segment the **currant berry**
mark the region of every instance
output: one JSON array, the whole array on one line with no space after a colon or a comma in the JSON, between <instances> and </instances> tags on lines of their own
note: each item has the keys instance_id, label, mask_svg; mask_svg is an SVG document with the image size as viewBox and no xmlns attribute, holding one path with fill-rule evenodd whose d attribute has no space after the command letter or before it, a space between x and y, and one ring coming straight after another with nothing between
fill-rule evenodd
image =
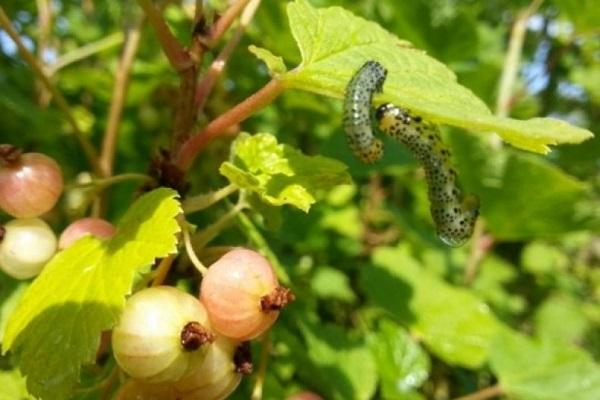
<instances>
[{"instance_id":1,"label":"currant berry","mask_svg":"<svg viewBox=\"0 0 600 400\"><path fill-rule=\"evenodd\" d=\"M29 279L39 274L45 265L52 257L56 253L57 241L56 236L48 225L43 221L37 218L29 218L27 219L18 219L12 220L0 228L0 268L9 275L17 279Z\"/></svg>"},{"instance_id":2,"label":"currant berry","mask_svg":"<svg viewBox=\"0 0 600 400\"><path fill-rule=\"evenodd\" d=\"M278 317L280 309L293 299L290 290L279 286L274 270L266 258L254 251L241 248L236 248L227 253L212 265L204 277L201 284L200 298L207 310L213 328L218 332L228 337L241 341L253 339L258 336L270 327Z\"/></svg>"},{"instance_id":3,"label":"currant berry","mask_svg":"<svg viewBox=\"0 0 600 400\"><path fill-rule=\"evenodd\" d=\"M193 367L201 363L214 339L213 333L208 329L209 323L207 314L203 306L196 298L189 294L169 286L160 286L142 290L129 298L122 313L119 324L114 328L112 336L113 350L116 359L121 368L133 378L153 383L172 382L180 379L190 373Z\"/></svg>"},{"instance_id":4,"label":"currant berry","mask_svg":"<svg viewBox=\"0 0 600 400\"><path fill-rule=\"evenodd\" d=\"M130 379L122 385L114 396L113 400L181 400L181 396L177 392L172 386L163 384L150 384L150 383L133 379Z\"/></svg>"},{"instance_id":5,"label":"currant berry","mask_svg":"<svg viewBox=\"0 0 600 400\"><path fill-rule=\"evenodd\" d=\"M322 400L324 399L320 396L312 392L308 391L304 391L291 396L286 399L287 400Z\"/></svg>"},{"instance_id":6,"label":"currant berry","mask_svg":"<svg viewBox=\"0 0 600 400\"><path fill-rule=\"evenodd\" d=\"M36 217L52 209L56 203L64 187L62 173L58 164L49 157L39 153L23 153L11 145L0 145L0 206L5 212L17 218L29 218Z\"/></svg>"},{"instance_id":7,"label":"currant berry","mask_svg":"<svg viewBox=\"0 0 600 400\"><path fill-rule=\"evenodd\" d=\"M236 389L240 382L243 374L250 373L246 359L242 361L238 359L239 349L238 343L222 336L217 336L216 340L210 347L204 360L198 365L193 370L188 376L173 385L181 395L183 400L219 400L224 399L228 396Z\"/></svg>"},{"instance_id":8,"label":"currant berry","mask_svg":"<svg viewBox=\"0 0 600 400\"><path fill-rule=\"evenodd\" d=\"M106 239L112 237L116 231L115 227L107 221L99 218L84 218L73 222L64 230L60 236L58 244L58 248L62 250L68 247L82 237L87 235L91 235L100 239Z\"/></svg>"}]
</instances>

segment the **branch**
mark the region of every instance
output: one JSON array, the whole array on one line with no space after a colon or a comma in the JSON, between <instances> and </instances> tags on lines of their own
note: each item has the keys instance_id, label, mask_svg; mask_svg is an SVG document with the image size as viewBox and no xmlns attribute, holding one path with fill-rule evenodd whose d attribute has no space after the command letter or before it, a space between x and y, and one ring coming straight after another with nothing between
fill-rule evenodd
<instances>
[{"instance_id":1,"label":"branch","mask_svg":"<svg viewBox=\"0 0 600 400\"><path fill-rule=\"evenodd\" d=\"M498 385L493 386L489 387L468 395L453 399L455 400L484 400L503 395L504 393L503 389Z\"/></svg>"},{"instance_id":2,"label":"branch","mask_svg":"<svg viewBox=\"0 0 600 400\"><path fill-rule=\"evenodd\" d=\"M58 107L64 114L68 122L71 126L77 139L85 154L91 167L93 168L94 172L99 174L100 170L95 149L91 143L79 127L77 122L70 109L69 105L65 99L52 83L44 71L41 65L32 53L24 45L18 33L14 28L4 9L0 5L0 25L15 43L21 56L27 64L31 67L33 71L43 84L51 93Z\"/></svg>"},{"instance_id":3,"label":"branch","mask_svg":"<svg viewBox=\"0 0 600 400\"><path fill-rule=\"evenodd\" d=\"M246 6L250 0L239 0L229 7L220 17L211 28L208 37L204 41L204 45L209 48L211 48L215 46L217 42L222 36L229 28L233 22ZM260 0L257 2L255 3L260 3Z\"/></svg>"},{"instance_id":4,"label":"branch","mask_svg":"<svg viewBox=\"0 0 600 400\"><path fill-rule=\"evenodd\" d=\"M480 218L476 223L474 230L471 247L465 268L464 277L464 282L465 286L470 286L476 278L480 266L493 245L494 241L491 235L485 233L485 222Z\"/></svg>"},{"instance_id":5,"label":"branch","mask_svg":"<svg viewBox=\"0 0 600 400\"><path fill-rule=\"evenodd\" d=\"M499 91L496 106L496 114L501 117L506 117L510 111L512 92L518 73L523 44L525 36L528 20L537 10L544 0L533 0L529 7L519 13L512 29L508 49L500 82Z\"/></svg>"},{"instance_id":6,"label":"branch","mask_svg":"<svg viewBox=\"0 0 600 400\"><path fill-rule=\"evenodd\" d=\"M157 36L161 46L164 52L173 68L180 72L189 68L194 64L194 62L186 51L172 33L160 13L154 6L151 0L138 0L139 4L144 11Z\"/></svg>"},{"instance_id":7,"label":"branch","mask_svg":"<svg viewBox=\"0 0 600 400\"><path fill-rule=\"evenodd\" d=\"M251 0L244 9L240 21L240 23L234 34L213 62L205 76L199 85L196 95L196 105L199 109L203 109L205 102L213 88L215 83L223 71L228 60L240 41L247 27L251 21L257 9L260 4L261 0ZM243 1L238 2L243 4Z\"/></svg>"},{"instance_id":8,"label":"branch","mask_svg":"<svg viewBox=\"0 0 600 400\"><path fill-rule=\"evenodd\" d=\"M197 155L210 141L223 133L230 127L241 122L249 117L272 102L285 88L283 84L280 80L274 78L265 85L265 86L249 97L212 121L201 131L191 136L181 147L176 155L175 160L176 165L183 170L187 170L191 165Z\"/></svg>"},{"instance_id":9,"label":"branch","mask_svg":"<svg viewBox=\"0 0 600 400\"><path fill-rule=\"evenodd\" d=\"M50 3L48 0L36 0L38 15L38 31L39 31L37 43L37 59L42 60L42 64L44 63L43 56L49 46L49 44L52 26L52 11ZM45 108L51 100L51 96L50 93L42 83L41 87L38 80L37 85L39 93L39 104Z\"/></svg>"},{"instance_id":10,"label":"branch","mask_svg":"<svg viewBox=\"0 0 600 400\"><path fill-rule=\"evenodd\" d=\"M115 82L113 90L108 119L103 138L102 148L99 163L104 177L111 176L113 171L113 164L115 153L116 142L117 138L129 81L130 71L138 49L141 35L140 30L143 19L140 19L128 33L123 52L118 64L115 76Z\"/></svg>"}]
</instances>

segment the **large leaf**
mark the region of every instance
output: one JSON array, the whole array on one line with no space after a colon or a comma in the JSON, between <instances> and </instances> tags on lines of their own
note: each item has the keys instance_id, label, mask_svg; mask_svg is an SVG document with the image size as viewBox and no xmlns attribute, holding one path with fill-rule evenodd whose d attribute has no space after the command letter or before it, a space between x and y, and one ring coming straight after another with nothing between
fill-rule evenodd
<instances>
[{"instance_id":1,"label":"large leaf","mask_svg":"<svg viewBox=\"0 0 600 400\"><path fill-rule=\"evenodd\" d=\"M220 166L220 172L239 187L257 193L262 200L272 205L278 206L289 204L307 212L315 201L319 192L329 190L338 185L351 183L351 178L346 171L347 167L338 161L321 156L307 156L291 147L284 144L279 144L273 135L261 133L252 136L248 134L241 133L232 145L231 161L225 162Z\"/></svg>"},{"instance_id":2,"label":"large leaf","mask_svg":"<svg viewBox=\"0 0 600 400\"><path fill-rule=\"evenodd\" d=\"M379 325L378 331L369 336L371 346L377 366L381 382L383 397L387 399L409 400L417 397L416 390L429 378L430 366L430 361L426 352L410 336L403 328L387 320L383 320Z\"/></svg>"},{"instance_id":3,"label":"large leaf","mask_svg":"<svg viewBox=\"0 0 600 400\"><path fill-rule=\"evenodd\" d=\"M444 65L389 33L375 23L364 20L339 7L316 9L305 0L297 0L288 5L288 15L292 32L302 55L302 62L298 67L284 74L280 64L274 62L274 55L264 52L253 51L266 61L269 67L277 66L273 73L278 74L288 88L299 89L342 99L347 84L352 76L366 60L376 60L387 68L388 74L383 93L375 97L375 103L391 102L412 110L432 121L451 125L474 131L496 132L506 141L517 147L531 151L545 153L549 151L548 145L564 143L578 143L591 137L591 132L572 126L565 122L546 118L536 118L524 121L494 116L482 101L469 90L457 83L455 75Z\"/></svg>"},{"instance_id":4,"label":"large leaf","mask_svg":"<svg viewBox=\"0 0 600 400\"><path fill-rule=\"evenodd\" d=\"M468 192L476 193L481 203L481 215L485 218L487 227L497 239L515 240L554 235L576 230L588 229L597 225L597 208L586 205L583 200L591 198L589 188L587 184L565 173L549 162L535 155L518 153L509 149L496 149L486 141L471 135L454 135L448 135L453 152L453 157L460 172L459 180Z\"/></svg>"},{"instance_id":5,"label":"large leaf","mask_svg":"<svg viewBox=\"0 0 600 400\"><path fill-rule=\"evenodd\" d=\"M315 374L328 395L327 398L338 400L366 400L371 399L376 387L376 365L365 341L352 338L339 328L332 325L303 325L302 331L306 344L306 351L308 357L315 367L311 374Z\"/></svg>"},{"instance_id":6,"label":"large leaf","mask_svg":"<svg viewBox=\"0 0 600 400\"><path fill-rule=\"evenodd\" d=\"M518 334L510 332L503 332L494 342L491 353L491 367L498 376L502 387L507 393L521 400L562 400L566 399L589 400L596 400L600 398L600 366L593 361L587 354L575 348L570 347L560 341L554 342L548 341L536 342Z\"/></svg>"},{"instance_id":7,"label":"large leaf","mask_svg":"<svg viewBox=\"0 0 600 400\"><path fill-rule=\"evenodd\" d=\"M422 340L437 356L450 363L471 367L477 367L487 360L491 338L498 332L500 325L486 304L467 290L453 287L441 280L438 276L424 269L410 255L406 247L398 248L380 248L375 251L373 257L374 265L363 270L363 285L370 301L386 310L397 320L407 325L413 334Z\"/></svg>"},{"instance_id":8,"label":"large leaf","mask_svg":"<svg viewBox=\"0 0 600 400\"><path fill-rule=\"evenodd\" d=\"M18 370L2 370L0 373L0 400L30 400L35 399L27 392L25 380Z\"/></svg>"},{"instance_id":9,"label":"large leaf","mask_svg":"<svg viewBox=\"0 0 600 400\"><path fill-rule=\"evenodd\" d=\"M73 385L78 381L81 364L93 362L99 342L101 332L111 328L117 321L125 301L125 296L130 292L135 272L152 263L156 258L165 256L176 251L176 234L180 229L174 217L181 212L179 202L175 200L176 193L169 189L161 188L146 194L138 199L129 209L118 226L118 233L110 240L102 241L92 237L85 237L55 256L27 290L9 321L4 338L3 351L11 350L20 356L20 369L26 377L29 390L39 398L57 400L69 398Z\"/></svg>"}]
</instances>

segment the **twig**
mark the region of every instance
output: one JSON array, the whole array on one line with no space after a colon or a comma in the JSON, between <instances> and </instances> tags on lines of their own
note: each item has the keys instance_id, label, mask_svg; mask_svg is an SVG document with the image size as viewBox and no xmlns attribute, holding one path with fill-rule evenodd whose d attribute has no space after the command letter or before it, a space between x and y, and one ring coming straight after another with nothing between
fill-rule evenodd
<instances>
[{"instance_id":1,"label":"twig","mask_svg":"<svg viewBox=\"0 0 600 400\"><path fill-rule=\"evenodd\" d=\"M193 135L184 142L175 157L175 163L183 170L187 170L191 165L198 153L213 139L226 131L226 129L244 120L259 110L271 103L277 96L283 92L284 86L280 80L274 78L265 85L265 86L249 97L212 121L201 131Z\"/></svg>"},{"instance_id":2,"label":"twig","mask_svg":"<svg viewBox=\"0 0 600 400\"><path fill-rule=\"evenodd\" d=\"M233 22L246 6L246 5L250 0L239 0L229 7L221 16L215 23L211 28L207 40L205 40L205 47L212 48L221 37L229 28Z\"/></svg>"},{"instance_id":3,"label":"twig","mask_svg":"<svg viewBox=\"0 0 600 400\"><path fill-rule=\"evenodd\" d=\"M498 385L495 385L478 391L469 395L468 395L453 399L456 400L480 400L491 399L489 398L500 396L504 394L502 387Z\"/></svg>"},{"instance_id":4,"label":"twig","mask_svg":"<svg viewBox=\"0 0 600 400\"><path fill-rule=\"evenodd\" d=\"M257 9L260 4L261 0L250 0L244 10L240 19L240 23L234 34L213 62L203 79L199 84L196 96L196 105L200 110L203 109L205 103L216 81L223 71L228 60L240 41L247 27L251 21ZM241 1L238 3L245 3Z\"/></svg>"},{"instance_id":5,"label":"twig","mask_svg":"<svg viewBox=\"0 0 600 400\"><path fill-rule=\"evenodd\" d=\"M14 28L4 9L0 5L0 25L15 43L22 57L31 68L44 85L51 93L61 111L63 112L86 156L90 165L96 173L100 173L100 169L98 164L96 151L80 128L75 118L71 112L69 105L65 99L52 83L44 71L41 65L32 53L24 45L18 33Z\"/></svg>"},{"instance_id":6,"label":"twig","mask_svg":"<svg viewBox=\"0 0 600 400\"><path fill-rule=\"evenodd\" d=\"M172 33L160 13L154 6L151 0L138 0L139 4L144 11L157 36L163 50L173 68L174 68L178 71L182 71L189 68L194 64L194 62Z\"/></svg>"},{"instance_id":7,"label":"twig","mask_svg":"<svg viewBox=\"0 0 600 400\"><path fill-rule=\"evenodd\" d=\"M159 264L154 273L154 277L152 281L152 286L158 286L162 284L165 280L171 267L175 257L174 255L169 255L161 260Z\"/></svg>"},{"instance_id":8,"label":"twig","mask_svg":"<svg viewBox=\"0 0 600 400\"><path fill-rule=\"evenodd\" d=\"M107 123L103 138L102 148L99 161L103 176L107 177L112 175L113 169L113 163L115 155L115 149L123 108L128 86L130 71L138 49L141 35L140 30L142 23L141 17L133 28L129 30L122 55L119 61L115 75L115 80Z\"/></svg>"},{"instance_id":9,"label":"twig","mask_svg":"<svg viewBox=\"0 0 600 400\"><path fill-rule=\"evenodd\" d=\"M261 400L263 396L263 388L266 375L267 366L270 353L271 349L271 344L270 333L268 330L263 336L262 341L262 345L260 357L260 363L259 370L257 374L256 380L251 396L251 400Z\"/></svg>"},{"instance_id":10,"label":"twig","mask_svg":"<svg viewBox=\"0 0 600 400\"><path fill-rule=\"evenodd\" d=\"M36 0L36 2L38 13L38 28L39 32L37 44L37 59L41 61L42 64L44 64L43 56L48 48L50 39L52 24L52 9L49 0ZM50 93L43 84L41 86L37 81L39 94L39 104L45 107L49 104L51 97Z\"/></svg>"},{"instance_id":11,"label":"twig","mask_svg":"<svg viewBox=\"0 0 600 400\"><path fill-rule=\"evenodd\" d=\"M523 44L525 36L528 20L537 10L543 2L543 0L533 0L527 8L519 13L513 25L507 53L501 77L498 96L496 106L496 114L501 117L506 117L510 111L511 105L511 100L512 92L518 73Z\"/></svg>"},{"instance_id":12,"label":"twig","mask_svg":"<svg viewBox=\"0 0 600 400\"><path fill-rule=\"evenodd\" d=\"M473 234L472 243L465 268L464 279L464 286L470 286L473 282L478 273L479 267L493 245L493 238L485 232L485 222L480 218L476 223Z\"/></svg>"},{"instance_id":13,"label":"twig","mask_svg":"<svg viewBox=\"0 0 600 400\"><path fill-rule=\"evenodd\" d=\"M53 75L61 69L69 65L92 55L121 44L124 40L124 36L122 32L117 32L94 42L89 43L59 56L56 62L46 68L48 75Z\"/></svg>"},{"instance_id":14,"label":"twig","mask_svg":"<svg viewBox=\"0 0 600 400\"><path fill-rule=\"evenodd\" d=\"M197 195L196 196L188 197L183 201L182 206L183 211L187 214L202 210L207 208L231 194L235 192L239 189L236 185L230 184L216 191L210 193Z\"/></svg>"}]
</instances>

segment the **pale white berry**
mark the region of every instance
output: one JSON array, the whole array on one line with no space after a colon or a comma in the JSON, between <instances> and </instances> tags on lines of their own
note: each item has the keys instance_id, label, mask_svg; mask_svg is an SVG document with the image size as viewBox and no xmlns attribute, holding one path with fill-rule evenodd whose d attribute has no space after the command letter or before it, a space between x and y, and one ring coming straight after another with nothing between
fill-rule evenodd
<instances>
[{"instance_id":1,"label":"pale white berry","mask_svg":"<svg viewBox=\"0 0 600 400\"><path fill-rule=\"evenodd\" d=\"M39 274L48 261L52 258L56 251L57 245L57 240L55 234L45 222L37 218L28 218L26 219L16 219L10 221L2 227L3 236L0 245L0 268L9 275L17 279L29 279Z\"/></svg>"},{"instance_id":2,"label":"pale white berry","mask_svg":"<svg viewBox=\"0 0 600 400\"><path fill-rule=\"evenodd\" d=\"M192 368L202 362L214 337L209 327L208 316L203 306L194 296L170 286L161 286L145 289L138 292L129 298L123 311L120 321L113 331L112 337L113 351L119 366L131 377L153 383L173 382L182 378L191 372Z\"/></svg>"}]
</instances>

